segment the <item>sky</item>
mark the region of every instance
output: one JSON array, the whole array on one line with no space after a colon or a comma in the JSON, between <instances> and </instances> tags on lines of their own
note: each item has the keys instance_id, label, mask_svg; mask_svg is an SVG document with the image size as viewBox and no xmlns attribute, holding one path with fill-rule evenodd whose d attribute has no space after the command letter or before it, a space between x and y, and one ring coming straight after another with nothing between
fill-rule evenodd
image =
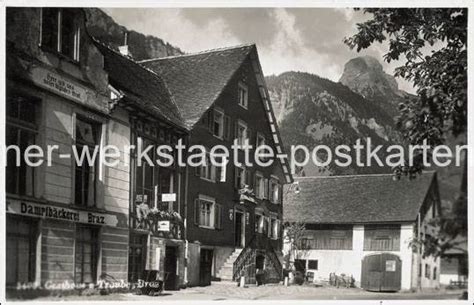
<instances>
[{"instance_id":1,"label":"sky","mask_svg":"<svg viewBox=\"0 0 474 305\"><path fill-rule=\"evenodd\" d=\"M349 8L188 8L107 8L102 9L119 24L143 34L156 36L188 53L229 46L251 43L256 43L264 75L279 74L286 71L299 71L313 73L337 82L343 73L344 65L348 60L358 56L371 55L379 60L387 73L392 74L395 67L399 66L403 62L393 62L389 64L383 61L383 55L387 50L387 44L374 44L368 49L358 53L343 43L343 39L356 33L356 24L371 17ZM413 93L414 89L411 84L397 77L400 89Z\"/></svg>"}]
</instances>

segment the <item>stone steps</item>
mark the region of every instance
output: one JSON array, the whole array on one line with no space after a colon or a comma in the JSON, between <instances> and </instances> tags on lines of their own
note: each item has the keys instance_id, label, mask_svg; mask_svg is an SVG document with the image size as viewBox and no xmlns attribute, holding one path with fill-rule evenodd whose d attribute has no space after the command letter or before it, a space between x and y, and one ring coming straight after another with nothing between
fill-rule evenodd
<instances>
[{"instance_id":1,"label":"stone steps","mask_svg":"<svg viewBox=\"0 0 474 305\"><path fill-rule=\"evenodd\" d=\"M243 249L235 249L233 253L228 257L223 265L219 270L217 273L217 277L221 279L223 281L232 281L233 279L233 265L236 260L240 254L242 250Z\"/></svg>"}]
</instances>

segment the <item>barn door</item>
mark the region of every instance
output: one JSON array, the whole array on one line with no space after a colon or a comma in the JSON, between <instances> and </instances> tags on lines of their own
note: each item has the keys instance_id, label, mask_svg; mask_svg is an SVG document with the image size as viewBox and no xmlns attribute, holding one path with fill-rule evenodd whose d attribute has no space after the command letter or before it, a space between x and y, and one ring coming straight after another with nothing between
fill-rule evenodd
<instances>
[{"instance_id":1,"label":"barn door","mask_svg":"<svg viewBox=\"0 0 474 305\"><path fill-rule=\"evenodd\" d=\"M391 254L386 253L382 254L381 253L381 257L383 272L382 291L397 291L401 289L401 261L398 256Z\"/></svg>"},{"instance_id":2,"label":"barn door","mask_svg":"<svg viewBox=\"0 0 474 305\"><path fill-rule=\"evenodd\" d=\"M398 291L401 287L401 261L399 257L393 254L384 253L382 254L369 255L364 258L362 263L361 284L361 288L371 291Z\"/></svg>"}]
</instances>

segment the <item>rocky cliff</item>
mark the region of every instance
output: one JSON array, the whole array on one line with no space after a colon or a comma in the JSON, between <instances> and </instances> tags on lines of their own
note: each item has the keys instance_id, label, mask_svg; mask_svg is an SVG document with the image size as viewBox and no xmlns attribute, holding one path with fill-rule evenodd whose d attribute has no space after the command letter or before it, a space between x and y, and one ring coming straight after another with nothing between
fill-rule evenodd
<instances>
[{"instance_id":1,"label":"rocky cliff","mask_svg":"<svg viewBox=\"0 0 474 305\"><path fill-rule=\"evenodd\" d=\"M345 64L343 73L339 81L339 82L348 87L353 91L360 94L365 98L373 102L385 110L390 115L393 117L398 115L398 104L411 95L401 90L399 90L398 85L394 77L386 73L378 60L370 56L364 56L351 59Z\"/></svg>"},{"instance_id":2,"label":"rocky cliff","mask_svg":"<svg viewBox=\"0 0 474 305\"><path fill-rule=\"evenodd\" d=\"M85 10L87 21L87 27L89 34L101 41L117 49L124 43L124 34L128 32L128 40L129 50L132 56L136 60L141 60L160 57L170 56L184 54L180 49L165 42L161 39L150 35L146 35L130 30L125 27L118 24L109 16L104 12L97 8L87 8Z\"/></svg>"}]
</instances>

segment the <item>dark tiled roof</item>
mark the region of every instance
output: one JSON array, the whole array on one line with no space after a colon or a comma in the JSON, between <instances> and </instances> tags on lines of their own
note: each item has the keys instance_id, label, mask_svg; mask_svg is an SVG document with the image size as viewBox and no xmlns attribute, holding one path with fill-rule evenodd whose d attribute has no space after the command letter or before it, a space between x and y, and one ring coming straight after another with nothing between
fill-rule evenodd
<instances>
[{"instance_id":1,"label":"dark tiled roof","mask_svg":"<svg viewBox=\"0 0 474 305\"><path fill-rule=\"evenodd\" d=\"M154 71L164 78L183 116L188 127L192 127L215 101L229 81L234 73L240 66L247 57L250 52L255 49L255 44L213 50L192 54L154 59L139 62L144 66Z\"/></svg>"},{"instance_id":2,"label":"dark tiled roof","mask_svg":"<svg viewBox=\"0 0 474 305\"><path fill-rule=\"evenodd\" d=\"M157 116L179 127L184 128L184 122L178 108L171 95L163 79L155 73L145 68L131 59L113 50L107 46L101 43L96 41L97 46L104 57L104 65L105 69L109 75L109 81L112 86L125 94L126 99L130 101L140 108L148 112L152 115Z\"/></svg>"},{"instance_id":3,"label":"dark tiled roof","mask_svg":"<svg viewBox=\"0 0 474 305\"><path fill-rule=\"evenodd\" d=\"M298 221L313 223L370 223L415 221L432 183L436 176L434 172L427 172L411 180L405 177L395 182L391 174L383 175L370 175L326 177L309 177L295 178L295 182L299 183L299 187L289 185L285 187L284 198L283 216L285 221L293 222ZM295 188L299 188L299 193L294 192Z\"/></svg>"}]
</instances>

